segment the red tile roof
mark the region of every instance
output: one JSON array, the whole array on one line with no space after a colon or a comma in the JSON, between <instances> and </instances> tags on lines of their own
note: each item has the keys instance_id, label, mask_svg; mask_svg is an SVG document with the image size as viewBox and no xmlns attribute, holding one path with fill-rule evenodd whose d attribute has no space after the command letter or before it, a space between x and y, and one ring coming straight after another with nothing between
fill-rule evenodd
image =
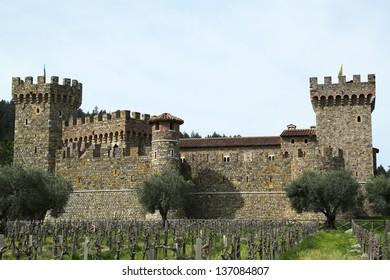
<instances>
[{"instance_id":1,"label":"red tile roof","mask_svg":"<svg viewBox=\"0 0 390 280\"><path fill-rule=\"evenodd\" d=\"M152 116L149 121L149 123L152 123L160 121L171 121L176 122L180 124L183 124L184 122L183 120L168 113L164 113L158 116Z\"/></svg>"},{"instance_id":2,"label":"red tile roof","mask_svg":"<svg viewBox=\"0 0 390 280\"><path fill-rule=\"evenodd\" d=\"M287 129L282 132L280 136L283 137L301 136L315 136L316 134L316 130L314 129Z\"/></svg>"},{"instance_id":3,"label":"red tile roof","mask_svg":"<svg viewBox=\"0 0 390 280\"><path fill-rule=\"evenodd\" d=\"M180 138L180 148L202 148L225 147L236 147L259 146L275 146L281 144L281 138L278 136L272 136L268 137L233 137L225 138L227 137L209 138Z\"/></svg>"}]
</instances>

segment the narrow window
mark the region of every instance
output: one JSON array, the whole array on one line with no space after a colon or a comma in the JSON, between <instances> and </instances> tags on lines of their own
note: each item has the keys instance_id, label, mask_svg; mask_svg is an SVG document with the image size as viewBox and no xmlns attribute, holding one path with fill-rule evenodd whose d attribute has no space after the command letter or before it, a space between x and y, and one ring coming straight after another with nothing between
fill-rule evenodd
<instances>
[{"instance_id":1,"label":"narrow window","mask_svg":"<svg viewBox=\"0 0 390 280\"><path fill-rule=\"evenodd\" d=\"M28 119L26 119L25 122L26 125L30 124L29 123Z\"/></svg>"},{"instance_id":2,"label":"narrow window","mask_svg":"<svg viewBox=\"0 0 390 280\"><path fill-rule=\"evenodd\" d=\"M295 142L295 140L293 139L291 139L291 144L294 144Z\"/></svg>"},{"instance_id":3,"label":"narrow window","mask_svg":"<svg viewBox=\"0 0 390 280\"><path fill-rule=\"evenodd\" d=\"M301 158L305 155L304 154L302 150L303 149L298 149L298 157Z\"/></svg>"},{"instance_id":4,"label":"narrow window","mask_svg":"<svg viewBox=\"0 0 390 280\"><path fill-rule=\"evenodd\" d=\"M249 182L249 176L246 176L246 182Z\"/></svg>"},{"instance_id":5,"label":"narrow window","mask_svg":"<svg viewBox=\"0 0 390 280\"><path fill-rule=\"evenodd\" d=\"M308 143L308 139L306 139L305 138L304 143Z\"/></svg>"},{"instance_id":6,"label":"narrow window","mask_svg":"<svg viewBox=\"0 0 390 280\"><path fill-rule=\"evenodd\" d=\"M37 147L35 147L34 150L35 153L37 153Z\"/></svg>"},{"instance_id":7,"label":"narrow window","mask_svg":"<svg viewBox=\"0 0 390 280\"><path fill-rule=\"evenodd\" d=\"M228 156L224 156L223 158L223 162L230 162L230 157Z\"/></svg>"},{"instance_id":8,"label":"narrow window","mask_svg":"<svg viewBox=\"0 0 390 280\"><path fill-rule=\"evenodd\" d=\"M172 148L170 151L170 157L174 157L174 150Z\"/></svg>"},{"instance_id":9,"label":"narrow window","mask_svg":"<svg viewBox=\"0 0 390 280\"><path fill-rule=\"evenodd\" d=\"M184 163L185 161L185 157L181 157L181 163Z\"/></svg>"},{"instance_id":10,"label":"narrow window","mask_svg":"<svg viewBox=\"0 0 390 280\"><path fill-rule=\"evenodd\" d=\"M155 126L155 130L160 130L159 122L156 122Z\"/></svg>"},{"instance_id":11,"label":"narrow window","mask_svg":"<svg viewBox=\"0 0 390 280\"><path fill-rule=\"evenodd\" d=\"M357 122L361 123L359 122L361 122L361 117L359 115L357 118Z\"/></svg>"},{"instance_id":12,"label":"narrow window","mask_svg":"<svg viewBox=\"0 0 390 280\"><path fill-rule=\"evenodd\" d=\"M40 109L38 108L37 107L36 111L39 115L40 112Z\"/></svg>"},{"instance_id":13,"label":"narrow window","mask_svg":"<svg viewBox=\"0 0 390 280\"><path fill-rule=\"evenodd\" d=\"M274 161L275 159L275 155L269 155L268 158L269 161Z\"/></svg>"},{"instance_id":14,"label":"narrow window","mask_svg":"<svg viewBox=\"0 0 390 280\"><path fill-rule=\"evenodd\" d=\"M154 152L154 159L157 159L157 154L158 153Z\"/></svg>"},{"instance_id":15,"label":"narrow window","mask_svg":"<svg viewBox=\"0 0 390 280\"><path fill-rule=\"evenodd\" d=\"M174 130L174 123L172 122L170 122L170 130Z\"/></svg>"}]
</instances>

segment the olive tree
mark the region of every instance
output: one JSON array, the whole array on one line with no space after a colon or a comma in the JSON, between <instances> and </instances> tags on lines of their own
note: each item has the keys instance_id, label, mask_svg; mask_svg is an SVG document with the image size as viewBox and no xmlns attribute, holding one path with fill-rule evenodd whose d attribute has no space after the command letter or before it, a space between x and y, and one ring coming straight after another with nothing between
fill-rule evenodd
<instances>
[{"instance_id":1,"label":"olive tree","mask_svg":"<svg viewBox=\"0 0 390 280\"><path fill-rule=\"evenodd\" d=\"M379 213L385 216L390 216L390 177L383 174L378 176L372 177L369 179L365 186L367 197L370 207L375 213Z\"/></svg>"},{"instance_id":2,"label":"olive tree","mask_svg":"<svg viewBox=\"0 0 390 280\"><path fill-rule=\"evenodd\" d=\"M7 220L43 220L49 210L52 217L57 217L63 213L66 204L73 189L71 183L67 180L50 172L37 169L25 169L20 166L0 166L0 220L4 221Z\"/></svg>"},{"instance_id":3,"label":"olive tree","mask_svg":"<svg viewBox=\"0 0 390 280\"><path fill-rule=\"evenodd\" d=\"M334 228L336 216L338 212L345 212L354 210L355 207L358 208L362 202L362 198L359 191L359 185L355 177L349 172L345 170L333 171L322 172L324 173L309 172L305 172L298 178L290 182L286 188L286 193L290 201L291 207L299 213L308 212L323 213L326 218L325 226L328 228Z\"/></svg>"},{"instance_id":4,"label":"olive tree","mask_svg":"<svg viewBox=\"0 0 390 280\"><path fill-rule=\"evenodd\" d=\"M142 182L144 183L138 190L138 198L140 203L145 211L154 214L157 210L160 213L164 227L167 220L168 211L172 209L177 210L184 210L190 204L190 194L193 190L193 184L191 181L187 181L180 175L173 171L166 170L159 174L154 174Z\"/></svg>"}]
</instances>

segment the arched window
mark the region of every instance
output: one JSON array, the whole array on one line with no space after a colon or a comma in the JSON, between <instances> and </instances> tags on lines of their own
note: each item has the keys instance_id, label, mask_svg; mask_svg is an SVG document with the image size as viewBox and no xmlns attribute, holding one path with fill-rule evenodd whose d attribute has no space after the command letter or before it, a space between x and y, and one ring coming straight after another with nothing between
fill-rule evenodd
<instances>
[{"instance_id":1,"label":"arched window","mask_svg":"<svg viewBox=\"0 0 390 280\"><path fill-rule=\"evenodd\" d=\"M230 162L230 157L228 156L223 156L223 162Z\"/></svg>"}]
</instances>

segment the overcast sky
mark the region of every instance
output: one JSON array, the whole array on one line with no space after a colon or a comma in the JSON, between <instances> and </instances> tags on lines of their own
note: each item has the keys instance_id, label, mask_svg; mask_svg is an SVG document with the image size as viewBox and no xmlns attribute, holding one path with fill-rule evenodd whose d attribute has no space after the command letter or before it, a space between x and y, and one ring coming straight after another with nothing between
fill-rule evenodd
<instances>
[{"instance_id":1,"label":"overcast sky","mask_svg":"<svg viewBox=\"0 0 390 280\"><path fill-rule=\"evenodd\" d=\"M373 145L380 149L379 164L390 166L390 126L389 122L390 88L390 1L260 1L198 0L176 1L62 0L3 0L0 7L0 99L10 100L12 77L40 76L45 63L47 76L76 79L83 84L83 103L81 107L85 112L92 111L95 106L108 111L129 110L153 115L168 112L185 120L182 130L199 132L203 137L216 131L227 135L258 136L278 136L290 122L303 129L316 124L309 97L309 77L317 77L322 84L324 76L332 76L335 82L341 63L348 81L355 74L361 74L363 82L367 80L367 74L376 74L376 106L373 115Z\"/></svg>"}]
</instances>

